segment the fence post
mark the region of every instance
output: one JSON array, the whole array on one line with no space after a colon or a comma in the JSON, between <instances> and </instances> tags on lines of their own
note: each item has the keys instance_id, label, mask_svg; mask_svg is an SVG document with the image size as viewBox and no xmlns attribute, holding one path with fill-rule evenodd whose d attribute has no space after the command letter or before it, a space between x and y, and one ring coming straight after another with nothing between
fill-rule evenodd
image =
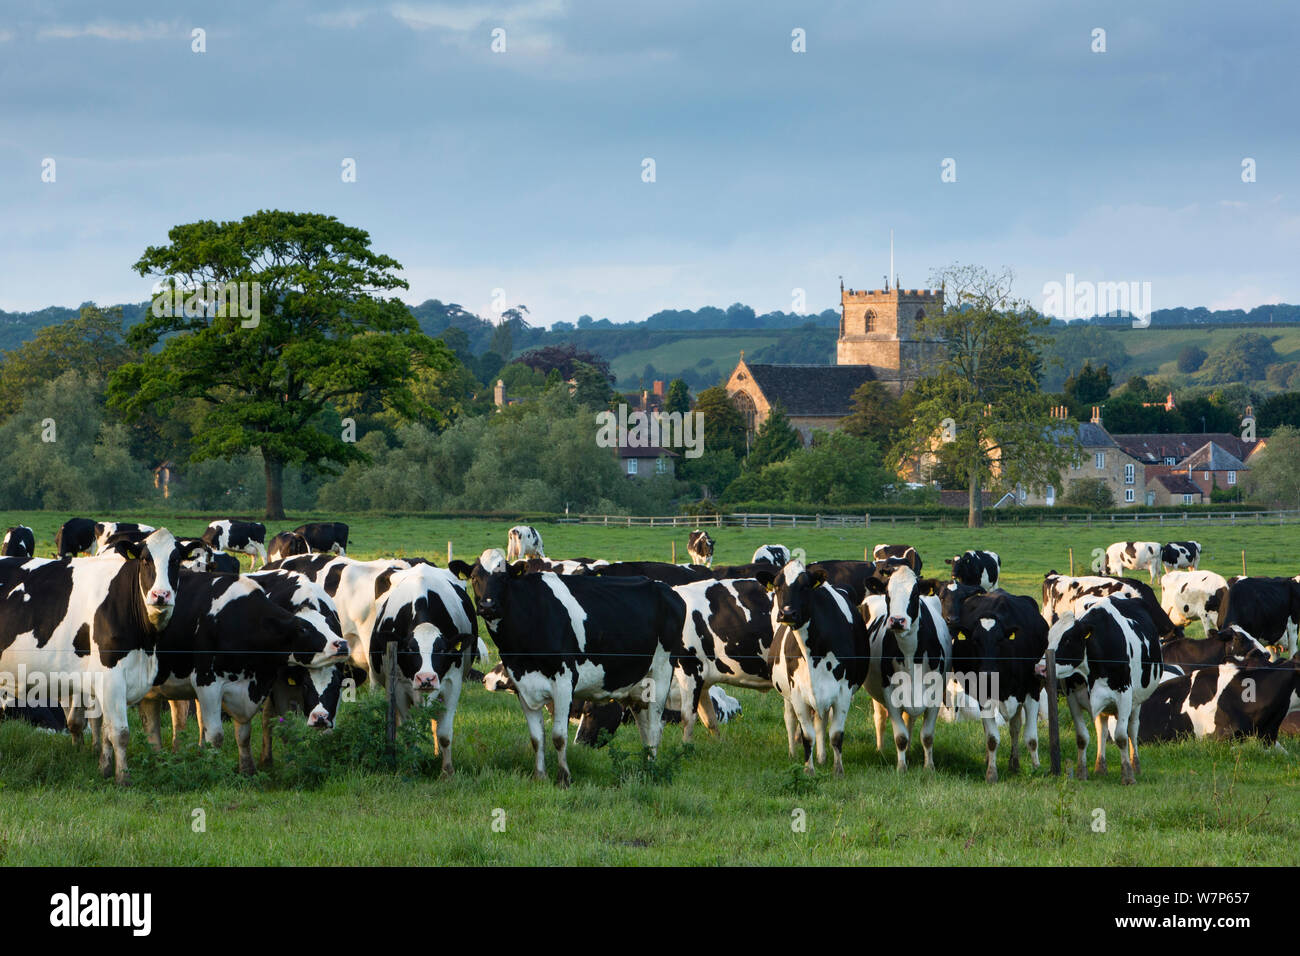
<instances>
[{"instance_id":1,"label":"fence post","mask_svg":"<svg viewBox=\"0 0 1300 956\"><path fill-rule=\"evenodd\" d=\"M1243 577L1247 576L1247 567L1246 552L1244 548L1241 553L1242 565L1242 575Z\"/></svg>"},{"instance_id":2,"label":"fence post","mask_svg":"<svg viewBox=\"0 0 1300 956\"><path fill-rule=\"evenodd\" d=\"M675 564L677 562L676 549L676 543L674 539L671 543L671 563Z\"/></svg>"},{"instance_id":3,"label":"fence post","mask_svg":"<svg viewBox=\"0 0 1300 956\"><path fill-rule=\"evenodd\" d=\"M1069 560L1070 576L1073 577L1075 573L1074 570L1074 565L1073 550L1071 546L1068 550L1069 552Z\"/></svg>"},{"instance_id":4,"label":"fence post","mask_svg":"<svg viewBox=\"0 0 1300 956\"><path fill-rule=\"evenodd\" d=\"M1048 718L1049 726L1049 745L1050 767L1052 775L1059 776L1061 772L1061 762L1059 716L1055 655L1054 650L1049 648L1046 653ZM1099 740L1099 746L1103 743Z\"/></svg>"},{"instance_id":5,"label":"fence post","mask_svg":"<svg viewBox=\"0 0 1300 956\"><path fill-rule=\"evenodd\" d=\"M397 726L396 721L397 710L396 705L397 686L396 675L396 664L397 644L393 640L385 645L385 658L384 662L387 697L387 706L386 729L387 745L391 755L395 748Z\"/></svg>"},{"instance_id":6,"label":"fence post","mask_svg":"<svg viewBox=\"0 0 1300 956\"><path fill-rule=\"evenodd\" d=\"M447 543L447 563L450 564L453 559L453 548L452 541L449 539Z\"/></svg>"}]
</instances>

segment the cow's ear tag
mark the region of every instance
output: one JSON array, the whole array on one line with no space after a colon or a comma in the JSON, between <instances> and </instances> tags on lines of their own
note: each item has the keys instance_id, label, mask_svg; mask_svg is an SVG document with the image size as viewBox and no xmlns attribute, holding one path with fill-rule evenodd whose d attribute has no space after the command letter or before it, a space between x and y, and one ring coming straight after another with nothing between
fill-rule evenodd
<instances>
[{"instance_id":1,"label":"cow's ear tag","mask_svg":"<svg viewBox=\"0 0 1300 956\"><path fill-rule=\"evenodd\" d=\"M957 641L965 640L966 638L964 634L959 634L956 639Z\"/></svg>"},{"instance_id":2,"label":"cow's ear tag","mask_svg":"<svg viewBox=\"0 0 1300 956\"><path fill-rule=\"evenodd\" d=\"M768 582L763 586L767 592L773 592L775 589L773 582Z\"/></svg>"},{"instance_id":3,"label":"cow's ear tag","mask_svg":"<svg viewBox=\"0 0 1300 956\"><path fill-rule=\"evenodd\" d=\"M1008 635L1008 640L1013 640L1015 639L1015 635L1016 634L1012 633Z\"/></svg>"},{"instance_id":4,"label":"cow's ear tag","mask_svg":"<svg viewBox=\"0 0 1300 956\"><path fill-rule=\"evenodd\" d=\"M288 678L287 683L291 686L297 686L297 681L292 678Z\"/></svg>"}]
</instances>

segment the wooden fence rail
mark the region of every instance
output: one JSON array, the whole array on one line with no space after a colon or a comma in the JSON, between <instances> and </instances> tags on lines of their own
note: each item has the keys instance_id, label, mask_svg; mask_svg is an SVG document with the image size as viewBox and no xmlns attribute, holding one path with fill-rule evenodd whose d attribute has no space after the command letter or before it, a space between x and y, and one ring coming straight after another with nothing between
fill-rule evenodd
<instances>
[{"instance_id":1,"label":"wooden fence rail","mask_svg":"<svg viewBox=\"0 0 1300 956\"><path fill-rule=\"evenodd\" d=\"M648 516L620 515L569 515L555 520L560 523L636 528L699 528L718 527L816 529L827 528L857 528L938 525L964 526L964 520L945 515L878 515L750 513L735 513L722 515L692 516L688 515ZM999 515L985 524L987 528L1002 524L1057 526L1081 525L1088 527L1097 524L1115 526L1143 525L1211 526L1218 525L1280 525L1300 523L1300 509L1295 510L1207 512L1072 514L1051 515L1039 513L1022 517Z\"/></svg>"}]
</instances>

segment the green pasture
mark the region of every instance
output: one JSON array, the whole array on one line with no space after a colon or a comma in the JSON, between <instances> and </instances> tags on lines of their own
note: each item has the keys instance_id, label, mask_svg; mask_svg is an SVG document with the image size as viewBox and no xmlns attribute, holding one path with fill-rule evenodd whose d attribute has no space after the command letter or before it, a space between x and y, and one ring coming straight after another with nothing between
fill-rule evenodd
<instances>
[{"instance_id":1,"label":"green pasture","mask_svg":"<svg viewBox=\"0 0 1300 956\"><path fill-rule=\"evenodd\" d=\"M683 749L678 729L669 726L659 762L649 770L641 763L635 731L628 726L602 751L569 746L574 785L567 792L531 779L532 754L515 699L468 687L456 719L455 777L440 778L428 748L428 724L414 721L403 728L402 751L388 768L378 758L382 736L365 737L380 702L369 694L344 709L333 741L308 733L296 717L277 729L277 764L251 779L237 778L231 734L222 753L186 745L178 755L151 756L138 730L131 749L132 788L122 789L98 778L95 757L65 736L48 735L16 721L0 722L0 863L89 865L342 864L935 864L1293 865L1300 860L1299 740L1288 740L1289 755L1252 743L1188 742L1144 748L1138 785L1121 788L1115 748L1106 777L1074 781L1072 733L1062 734L1066 775L1058 779L1023 762L1019 776L1007 773L1005 736L998 784L985 784L982 733L974 723L938 726L935 773L924 772L916 744L907 774L896 773L891 744L876 752L867 696L857 697L846 731L844 779L822 768L809 780L787 753L778 695L732 689L745 713L712 739L699 727L693 747ZM982 531L902 526L888 530L715 529L718 563L742 563L764 542L804 548L810 559L860 557L864 548L884 541L913 543L936 574L944 557L973 546L999 551L1008 589L1034 595L1045 570L1067 570L1070 547L1081 573L1093 550L1132 534L1103 527L1002 526ZM487 547L503 547L509 522L347 515L357 558L420 553L444 561L449 540L457 556L468 559ZM1252 574L1296 574L1300 569L1293 527L1216 527L1165 535L1202 541L1206 568L1236 574L1245 548ZM684 561L686 530L542 524L548 555L667 560L675 543ZM32 525L46 555L63 515L7 513L0 522ZM205 517L122 515L195 535Z\"/></svg>"}]
</instances>

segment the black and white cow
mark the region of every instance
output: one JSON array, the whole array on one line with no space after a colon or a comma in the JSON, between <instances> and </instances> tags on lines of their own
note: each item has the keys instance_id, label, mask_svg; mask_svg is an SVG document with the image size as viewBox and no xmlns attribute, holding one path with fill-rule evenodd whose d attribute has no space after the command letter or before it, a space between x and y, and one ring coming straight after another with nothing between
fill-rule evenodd
<instances>
[{"instance_id":1,"label":"black and white cow","mask_svg":"<svg viewBox=\"0 0 1300 956\"><path fill-rule=\"evenodd\" d=\"M1184 626L1197 619L1201 621L1206 632L1219 625L1219 610L1229 586L1225 578L1213 572L1196 570L1192 571L1167 571L1162 578L1161 606L1174 624ZM1208 606L1212 602L1217 610L1211 611Z\"/></svg>"},{"instance_id":2,"label":"black and white cow","mask_svg":"<svg viewBox=\"0 0 1300 956\"><path fill-rule=\"evenodd\" d=\"M996 587L1000 572L1000 558L996 552L976 550L969 550L944 562L952 566L952 578L956 582L981 588L988 592Z\"/></svg>"},{"instance_id":3,"label":"black and white cow","mask_svg":"<svg viewBox=\"0 0 1300 956\"><path fill-rule=\"evenodd\" d=\"M914 547L907 545L878 544L873 549L873 558L874 562L891 561L897 561L907 565L916 575L920 575L922 568L922 562L918 552Z\"/></svg>"},{"instance_id":4,"label":"black and white cow","mask_svg":"<svg viewBox=\"0 0 1300 956\"><path fill-rule=\"evenodd\" d=\"M478 650L477 617L465 587L456 575L447 570L422 564L398 572L386 579L387 587L378 598L375 626L368 642L369 660L378 686L387 686L384 659L390 644L396 648L397 716L400 721L430 693L443 703L442 718L433 718L430 724L445 774L453 774L452 749L455 716L462 689Z\"/></svg>"},{"instance_id":5,"label":"black and white cow","mask_svg":"<svg viewBox=\"0 0 1300 956\"><path fill-rule=\"evenodd\" d=\"M127 540L136 542L141 541L156 529L150 525L131 522L99 522L94 525L96 555L112 549L109 544L110 538L119 541Z\"/></svg>"},{"instance_id":6,"label":"black and white cow","mask_svg":"<svg viewBox=\"0 0 1300 956\"><path fill-rule=\"evenodd\" d=\"M65 522L56 534L55 541L56 557L74 557L82 553L90 551L94 548L96 535L96 523L93 519L73 518Z\"/></svg>"},{"instance_id":7,"label":"black and white cow","mask_svg":"<svg viewBox=\"0 0 1300 956\"><path fill-rule=\"evenodd\" d=\"M151 689L141 702L142 721L154 747L161 747L158 714L162 700L197 700L202 742L220 747L224 737L221 716L225 710L236 723L240 772L248 774L255 772L251 751L251 722L286 666L306 667L317 681L317 693L323 693L330 682L334 665L346 659L349 648L335 626L326 629L276 604L250 577L210 574L181 570L179 592L170 624L159 636L157 646L158 667Z\"/></svg>"},{"instance_id":8,"label":"black and white cow","mask_svg":"<svg viewBox=\"0 0 1300 956\"><path fill-rule=\"evenodd\" d=\"M1300 712L1300 666L1294 660L1259 666L1249 666L1228 662L1203 668L1187 676L1164 682L1141 707L1140 741L1168 741L1186 737L1228 739L1257 737L1282 749L1278 742L1279 729L1290 713Z\"/></svg>"},{"instance_id":9,"label":"black and white cow","mask_svg":"<svg viewBox=\"0 0 1300 956\"><path fill-rule=\"evenodd\" d=\"M773 637L768 655L772 684L782 695L790 756L795 756L796 733L802 740L806 773L813 773L814 741L817 762L825 763L824 737L829 736L835 775L843 776L842 750L844 730L854 693L866 681L868 648L866 630L861 617L850 604L847 593L825 583L824 574L808 571L800 561L793 559L776 572L760 572L759 580L771 593L771 625Z\"/></svg>"},{"instance_id":10,"label":"black and white cow","mask_svg":"<svg viewBox=\"0 0 1300 956\"><path fill-rule=\"evenodd\" d=\"M697 710L709 730L713 731L719 721L707 691L718 683L769 691L773 685L769 656L774 634L771 618L772 603L765 585L754 579L733 579L720 581L707 580L677 586L673 589L685 604L686 622L682 637L685 654L676 662L674 673L682 701L683 741L690 741Z\"/></svg>"},{"instance_id":11,"label":"black and white cow","mask_svg":"<svg viewBox=\"0 0 1300 956\"><path fill-rule=\"evenodd\" d=\"M917 717L922 719L921 737L925 768L934 769L933 751L934 729L944 697L946 677L951 667L952 642L937 594L942 585L937 580L920 580L910 566L896 565L885 579L874 577L867 579L868 594L860 610L868 632L869 668L865 686L874 701L873 710L877 748L883 751L883 728L886 715L893 726L898 771L906 771L906 756Z\"/></svg>"},{"instance_id":12,"label":"black and white cow","mask_svg":"<svg viewBox=\"0 0 1300 956\"><path fill-rule=\"evenodd\" d=\"M696 565L683 565L664 562L641 561L639 562L612 562L592 569L595 575L606 578L627 577L646 577L652 580L674 586L702 580L713 580L718 570Z\"/></svg>"},{"instance_id":13,"label":"black and white cow","mask_svg":"<svg viewBox=\"0 0 1300 956\"><path fill-rule=\"evenodd\" d=\"M1257 640L1237 624L1220 629L1210 629L1203 640L1180 638L1162 642L1163 676L1166 680L1191 674L1201 668L1227 663L1250 666L1265 666L1275 657Z\"/></svg>"},{"instance_id":14,"label":"black and white cow","mask_svg":"<svg viewBox=\"0 0 1300 956\"><path fill-rule=\"evenodd\" d=\"M1047 649L1048 628L1034 599L997 590L987 594L977 587L955 581L943 587L940 596L944 617L952 638L952 667L950 686L976 703L986 732L987 782L997 781L996 757L1000 739L998 716L1009 723L1012 746L1008 769L1012 774L1019 771L1019 737L1023 724L1027 747L1034 768L1039 766L1037 732L1040 695L1043 689L1043 677L1036 672L1036 665Z\"/></svg>"},{"instance_id":15,"label":"black and white cow","mask_svg":"<svg viewBox=\"0 0 1300 956\"><path fill-rule=\"evenodd\" d=\"M1201 556L1202 546L1196 541L1169 542L1161 547L1161 562L1165 571L1178 570L1196 570Z\"/></svg>"},{"instance_id":16,"label":"black and white cow","mask_svg":"<svg viewBox=\"0 0 1300 956\"><path fill-rule=\"evenodd\" d=\"M596 569L607 566L610 562L599 559L580 558L572 559L529 558L524 560L526 570L530 573L537 573L549 571L559 574L590 574L595 573Z\"/></svg>"},{"instance_id":17,"label":"black and white cow","mask_svg":"<svg viewBox=\"0 0 1300 956\"><path fill-rule=\"evenodd\" d=\"M691 532L688 538L687 552L692 564L707 566L711 566L713 561L715 541L706 531L698 529Z\"/></svg>"},{"instance_id":18,"label":"black and white cow","mask_svg":"<svg viewBox=\"0 0 1300 956\"><path fill-rule=\"evenodd\" d=\"M328 552L340 556L346 555L350 530L348 524L341 522L319 522L305 524L293 529L293 533L301 535L305 538L312 552L324 553Z\"/></svg>"},{"instance_id":19,"label":"black and white cow","mask_svg":"<svg viewBox=\"0 0 1300 956\"><path fill-rule=\"evenodd\" d=\"M33 530L29 527L21 525L8 528L0 545L0 556L5 557L31 558L35 556L35 539Z\"/></svg>"},{"instance_id":20,"label":"black and white cow","mask_svg":"<svg viewBox=\"0 0 1300 956\"><path fill-rule=\"evenodd\" d=\"M751 559L751 564L767 564L779 569L790 561L790 550L786 546L778 544L767 544L757 548Z\"/></svg>"},{"instance_id":21,"label":"black and white cow","mask_svg":"<svg viewBox=\"0 0 1300 956\"><path fill-rule=\"evenodd\" d=\"M251 556L250 570L254 569L258 559L264 567L267 563L266 538L266 529L263 523L230 519L224 519L210 522L202 537L213 551L241 552Z\"/></svg>"},{"instance_id":22,"label":"black and white cow","mask_svg":"<svg viewBox=\"0 0 1300 956\"><path fill-rule=\"evenodd\" d=\"M312 550L305 536L297 532L288 531L277 534L272 538L267 547L268 561L275 562L292 556L311 554Z\"/></svg>"},{"instance_id":23,"label":"black and white cow","mask_svg":"<svg viewBox=\"0 0 1300 956\"><path fill-rule=\"evenodd\" d=\"M159 528L140 545L121 544L116 553L95 558L43 559L0 558L0 671L17 694L27 694L28 688L17 688L16 673L24 672L29 683L42 680L56 701L78 720L68 722L79 741L86 713L102 715L100 770L106 777L115 769L118 783L128 783L126 752L129 735L127 711L149 691L157 672L156 641L173 616L183 553L168 530Z\"/></svg>"},{"instance_id":24,"label":"black and white cow","mask_svg":"<svg viewBox=\"0 0 1300 956\"><path fill-rule=\"evenodd\" d=\"M1300 580L1280 577L1238 577L1229 581L1226 591L1218 601L1213 597L1207 601L1206 608L1217 613L1222 626L1239 625L1266 646L1275 647L1288 657L1294 657L1297 647L1297 633L1300 626Z\"/></svg>"},{"instance_id":25,"label":"black and white cow","mask_svg":"<svg viewBox=\"0 0 1300 956\"><path fill-rule=\"evenodd\" d=\"M1148 569L1149 578L1152 582L1159 576L1160 568L1161 544L1154 541L1123 541L1114 543L1106 548L1102 570L1103 574L1120 575L1126 569Z\"/></svg>"},{"instance_id":26,"label":"black and white cow","mask_svg":"<svg viewBox=\"0 0 1300 956\"><path fill-rule=\"evenodd\" d=\"M1071 577L1060 575L1054 569L1045 575L1042 587L1043 600L1042 611L1044 619L1051 625L1064 613L1070 613L1077 617L1100 598L1108 596L1129 597L1142 601L1155 624L1162 641L1184 637L1182 626L1174 623L1165 612L1153 589L1146 583L1132 578L1105 576L1089 576Z\"/></svg>"},{"instance_id":27,"label":"black and white cow","mask_svg":"<svg viewBox=\"0 0 1300 956\"><path fill-rule=\"evenodd\" d=\"M574 700L620 701L638 707L636 720L643 742L653 756L657 752L674 657L680 654L685 614L682 601L666 584L643 579L527 574L522 563L508 564L499 550L488 550L471 567L462 561L451 562L450 571L471 581L477 605L517 691L536 756L535 775L545 779L545 751L543 745L545 701L553 701L552 740L558 752L557 786L568 786L571 777L566 758L567 731L556 723Z\"/></svg>"},{"instance_id":28,"label":"black and white cow","mask_svg":"<svg viewBox=\"0 0 1300 956\"><path fill-rule=\"evenodd\" d=\"M541 535L533 526L518 525L509 529L506 559L510 561L532 557L545 558Z\"/></svg>"},{"instance_id":29,"label":"black and white cow","mask_svg":"<svg viewBox=\"0 0 1300 956\"><path fill-rule=\"evenodd\" d=\"M1098 742L1094 772L1106 773L1106 745L1108 737L1103 717L1114 716L1113 740L1120 747L1122 784L1134 784L1140 768L1137 746L1139 738L1141 705L1157 690L1163 671L1161 645L1154 623L1143 602L1134 598L1104 597L1078 617L1066 612L1049 630L1049 646L1055 650L1057 680L1063 682L1076 733L1077 754L1076 779L1087 779L1086 752L1089 743L1088 716L1095 720ZM1039 673L1046 674L1046 655L1039 664Z\"/></svg>"}]
</instances>

